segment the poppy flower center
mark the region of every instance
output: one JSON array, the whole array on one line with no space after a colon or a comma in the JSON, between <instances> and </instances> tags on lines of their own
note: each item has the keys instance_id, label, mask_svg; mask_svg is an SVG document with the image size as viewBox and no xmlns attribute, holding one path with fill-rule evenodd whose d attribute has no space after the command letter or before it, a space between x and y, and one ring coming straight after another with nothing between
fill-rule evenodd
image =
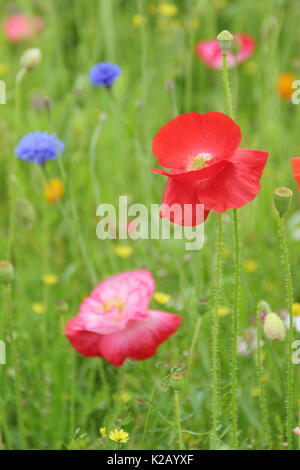
<instances>
[{"instance_id":1,"label":"poppy flower center","mask_svg":"<svg viewBox=\"0 0 300 470\"><path fill-rule=\"evenodd\" d=\"M109 312L113 310L113 309L117 309L118 312L116 313L120 314L123 312L124 308L124 302L119 298L115 297L103 303L102 302L101 306L103 309L103 313Z\"/></svg>"},{"instance_id":2,"label":"poppy flower center","mask_svg":"<svg viewBox=\"0 0 300 470\"><path fill-rule=\"evenodd\" d=\"M186 170L189 171L198 170L210 164L216 157L208 153L202 152L204 153L201 153L196 156L189 156L186 165Z\"/></svg>"}]
</instances>

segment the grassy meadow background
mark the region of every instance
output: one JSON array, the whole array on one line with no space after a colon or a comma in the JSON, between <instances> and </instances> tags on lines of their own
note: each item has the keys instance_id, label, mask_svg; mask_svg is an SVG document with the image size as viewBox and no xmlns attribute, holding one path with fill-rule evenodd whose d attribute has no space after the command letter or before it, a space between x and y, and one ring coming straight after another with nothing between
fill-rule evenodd
<instances>
[{"instance_id":1,"label":"grassy meadow background","mask_svg":"<svg viewBox=\"0 0 300 470\"><path fill-rule=\"evenodd\" d=\"M277 217L273 208L273 190L281 185L294 189L294 199L287 220L296 301L300 301L300 254L297 228L291 226L300 202L296 184L292 177L290 157L300 155L300 107L282 100L277 91L277 79L280 73L289 72L300 78L300 9L298 0L212 0L172 1L179 8L175 16L167 17L157 12L158 1L144 0L21 0L13 2L0 0L2 21L16 7L29 14L38 14L44 19L45 29L37 38L13 46L0 32L0 79L6 81L7 103L0 106L1 163L0 180L0 259L11 261L16 269L12 287L12 310L7 316L6 291L1 288L0 339L7 341L7 365L0 365L0 449L116 449L117 443L100 436L99 427L122 428L130 434L129 443L117 445L123 449L178 449L173 392L166 379L172 368L185 368L184 383L180 396L184 445L186 449L210 449L210 314L212 306L215 244L216 214L211 213L205 224L206 243L200 252L186 252L183 240L100 241L96 236L96 208L101 203L118 203L119 195L128 195L130 202L160 204L165 178L151 173L151 168L159 166L151 151L152 138L162 125L183 112L226 111L221 71L208 69L194 54L195 42L213 38L223 29L251 34L257 41L256 51L248 61L230 72L237 119L243 134L242 146L269 151L270 155L261 183L261 194L240 211L243 265L240 327L240 336L253 322L258 301L265 299L276 313L286 308L277 236ZM64 322L76 314L83 297L89 294L95 283L120 271L144 268L154 272L157 291L169 294L170 301L161 307L152 298L151 307L183 315L180 330L160 347L155 357L141 362L128 361L117 369L100 358L85 359L72 349L64 335ZM15 159L14 148L23 135L36 130L55 132L66 145L62 157L47 164L48 177L62 178L66 189L61 204L67 216L63 217L56 204L49 204L44 198L44 181L38 166ZM230 214L225 214L222 304L230 313L220 318L221 424L221 448L231 447L229 416L232 267L232 227ZM285 342L264 345L264 370L273 449L284 449L285 395L287 348ZM264 445L257 388L255 354L239 357L239 413L240 449L262 449ZM122 75L113 86L112 95L103 87L93 88L89 81L89 69L99 61L118 63L122 69ZM39 47L43 53L42 63L24 77L17 93L15 84L21 53L30 47ZM16 207L14 231L8 232L10 212ZM53 104L49 111L38 103L47 95ZM298 365L295 385L296 395L300 398ZM147 20L140 25L132 18L138 14ZM78 226L74 226L72 214L78 217ZM298 419L295 403L295 427Z\"/></svg>"}]
</instances>

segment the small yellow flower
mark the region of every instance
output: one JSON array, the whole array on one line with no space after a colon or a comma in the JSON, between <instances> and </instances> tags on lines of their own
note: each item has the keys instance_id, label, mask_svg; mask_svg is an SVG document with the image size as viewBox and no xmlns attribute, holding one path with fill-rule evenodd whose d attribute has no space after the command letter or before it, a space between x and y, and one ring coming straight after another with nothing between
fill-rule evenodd
<instances>
[{"instance_id":1,"label":"small yellow flower","mask_svg":"<svg viewBox=\"0 0 300 470\"><path fill-rule=\"evenodd\" d=\"M132 17L132 25L136 28L138 28L146 24L146 18L143 16L139 14L134 14Z\"/></svg>"},{"instance_id":2,"label":"small yellow flower","mask_svg":"<svg viewBox=\"0 0 300 470\"><path fill-rule=\"evenodd\" d=\"M217 312L218 316L223 317L229 315L230 311L228 307L226 306L221 306L219 307Z\"/></svg>"},{"instance_id":3,"label":"small yellow flower","mask_svg":"<svg viewBox=\"0 0 300 470\"><path fill-rule=\"evenodd\" d=\"M46 284L50 286L55 285L58 281L58 276L54 274L46 274L42 276L42 281Z\"/></svg>"},{"instance_id":4,"label":"small yellow flower","mask_svg":"<svg viewBox=\"0 0 300 470\"><path fill-rule=\"evenodd\" d=\"M193 30L197 30L198 29L200 24L199 20L195 18L191 18L189 21L189 25Z\"/></svg>"},{"instance_id":5,"label":"small yellow flower","mask_svg":"<svg viewBox=\"0 0 300 470\"><path fill-rule=\"evenodd\" d=\"M101 433L102 438L105 438L106 436L106 427L100 427L99 430L100 435Z\"/></svg>"},{"instance_id":6,"label":"small yellow flower","mask_svg":"<svg viewBox=\"0 0 300 470\"><path fill-rule=\"evenodd\" d=\"M256 272L258 268L258 264L257 261L253 260L249 259L251 260L246 260L244 263L244 270L248 273L252 273Z\"/></svg>"},{"instance_id":7,"label":"small yellow flower","mask_svg":"<svg viewBox=\"0 0 300 470\"><path fill-rule=\"evenodd\" d=\"M114 399L118 401L120 401L124 403L129 403L127 402L131 401L132 397L130 393L123 391L125 392L121 392L118 394L114 395Z\"/></svg>"},{"instance_id":8,"label":"small yellow flower","mask_svg":"<svg viewBox=\"0 0 300 470\"><path fill-rule=\"evenodd\" d=\"M169 17L173 17L177 15L178 11L178 10L177 6L171 3L161 3L158 7L158 11L162 16Z\"/></svg>"},{"instance_id":9,"label":"small yellow flower","mask_svg":"<svg viewBox=\"0 0 300 470\"><path fill-rule=\"evenodd\" d=\"M160 31L165 31L167 29L168 25L168 21L164 19L159 19L157 22L157 29Z\"/></svg>"},{"instance_id":10,"label":"small yellow flower","mask_svg":"<svg viewBox=\"0 0 300 470\"><path fill-rule=\"evenodd\" d=\"M252 76L256 74L257 72L257 63L254 61L249 61L245 63L243 67L243 71L248 75Z\"/></svg>"},{"instance_id":11,"label":"small yellow flower","mask_svg":"<svg viewBox=\"0 0 300 470\"><path fill-rule=\"evenodd\" d=\"M258 386L256 386L251 389L251 395L254 397L256 397L260 396L261 392L260 387Z\"/></svg>"},{"instance_id":12,"label":"small yellow flower","mask_svg":"<svg viewBox=\"0 0 300 470\"><path fill-rule=\"evenodd\" d=\"M261 376L261 383L265 384L268 383L269 380L267 376Z\"/></svg>"},{"instance_id":13,"label":"small yellow flower","mask_svg":"<svg viewBox=\"0 0 300 470\"><path fill-rule=\"evenodd\" d=\"M230 253L229 249L225 246L223 247L222 248L221 253L224 258L228 258L230 254Z\"/></svg>"},{"instance_id":14,"label":"small yellow flower","mask_svg":"<svg viewBox=\"0 0 300 470\"><path fill-rule=\"evenodd\" d=\"M180 29L181 28L181 24L180 21L176 20L172 20L174 21L171 21L170 25L173 30L175 30L175 31Z\"/></svg>"},{"instance_id":15,"label":"small yellow flower","mask_svg":"<svg viewBox=\"0 0 300 470\"><path fill-rule=\"evenodd\" d=\"M296 316L300 316L300 303L293 303L292 309L293 311L293 315Z\"/></svg>"},{"instance_id":16,"label":"small yellow flower","mask_svg":"<svg viewBox=\"0 0 300 470\"><path fill-rule=\"evenodd\" d=\"M213 3L213 5L216 10L223 9L227 6L227 0L214 0Z\"/></svg>"},{"instance_id":17,"label":"small yellow flower","mask_svg":"<svg viewBox=\"0 0 300 470\"><path fill-rule=\"evenodd\" d=\"M57 202L57 201L61 199L64 193L64 185L60 179L56 178L53 178L49 180L49 182L45 185L44 190L45 199L50 203L53 204Z\"/></svg>"},{"instance_id":18,"label":"small yellow flower","mask_svg":"<svg viewBox=\"0 0 300 470\"><path fill-rule=\"evenodd\" d=\"M45 305L43 303L39 302L34 302L31 307L33 312L37 314L43 314L45 311Z\"/></svg>"},{"instance_id":19,"label":"small yellow flower","mask_svg":"<svg viewBox=\"0 0 300 470\"><path fill-rule=\"evenodd\" d=\"M288 72L287 73L283 73L279 75L277 82L277 89L278 93L282 99L288 101L291 97L294 91L295 91L292 87L292 83L293 83L295 79L294 75Z\"/></svg>"},{"instance_id":20,"label":"small yellow flower","mask_svg":"<svg viewBox=\"0 0 300 470\"><path fill-rule=\"evenodd\" d=\"M166 293L160 292L155 292L153 296L154 299L158 304L163 305L170 301L170 295Z\"/></svg>"},{"instance_id":21,"label":"small yellow flower","mask_svg":"<svg viewBox=\"0 0 300 470\"><path fill-rule=\"evenodd\" d=\"M4 76L8 74L9 70L9 65L5 63L1 63L0 66L0 76Z\"/></svg>"},{"instance_id":22,"label":"small yellow flower","mask_svg":"<svg viewBox=\"0 0 300 470\"><path fill-rule=\"evenodd\" d=\"M122 429L115 429L109 433L109 438L114 441L117 442L122 443L126 443L129 439L129 434Z\"/></svg>"},{"instance_id":23,"label":"small yellow flower","mask_svg":"<svg viewBox=\"0 0 300 470\"><path fill-rule=\"evenodd\" d=\"M157 5L153 4L150 4L148 8L149 13L153 15L157 13L158 9Z\"/></svg>"},{"instance_id":24,"label":"small yellow flower","mask_svg":"<svg viewBox=\"0 0 300 470\"><path fill-rule=\"evenodd\" d=\"M270 291L272 291L276 289L276 284L271 281L266 281L264 284L264 286L265 290Z\"/></svg>"},{"instance_id":25,"label":"small yellow flower","mask_svg":"<svg viewBox=\"0 0 300 470\"><path fill-rule=\"evenodd\" d=\"M115 245L113 248L114 253L119 257L123 259L125 259L131 256L133 252L133 248L128 245Z\"/></svg>"}]
</instances>

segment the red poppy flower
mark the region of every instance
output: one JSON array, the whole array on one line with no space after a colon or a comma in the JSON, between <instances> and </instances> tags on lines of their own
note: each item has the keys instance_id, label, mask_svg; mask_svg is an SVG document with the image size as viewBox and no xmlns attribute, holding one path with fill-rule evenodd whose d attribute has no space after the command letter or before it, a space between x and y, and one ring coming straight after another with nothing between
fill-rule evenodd
<instances>
[{"instance_id":1,"label":"red poppy flower","mask_svg":"<svg viewBox=\"0 0 300 470\"><path fill-rule=\"evenodd\" d=\"M292 164L293 176L297 182L298 184L298 188L300 192L300 157L295 157L297 158L292 158Z\"/></svg>"},{"instance_id":2,"label":"red poppy flower","mask_svg":"<svg viewBox=\"0 0 300 470\"><path fill-rule=\"evenodd\" d=\"M32 39L42 31L43 27L43 22L41 18L37 16L32 17L22 14L15 14L7 18L4 23L4 31L6 36L11 42L16 43L26 39Z\"/></svg>"},{"instance_id":3,"label":"red poppy flower","mask_svg":"<svg viewBox=\"0 0 300 470\"><path fill-rule=\"evenodd\" d=\"M168 171L155 169L154 173L166 175L168 179L163 198L163 206L160 215L180 225L196 225L206 219L210 210L221 213L231 208L239 208L253 200L260 190L259 182L269 153L263 151L238 148L241 138L241 132L239 126L225 114L218 112L210 112L203 115L193 112L180 115L162 127L153 139L153 153L157 158L160 165L172 169ZM176 220L167 208L177 203L182 209ZM190 204L194 208L190 217L184 218L184 204ZM198 209L197 204L204 204L204 216L197 220Z\"/></svg>"},{"instance_id":4,"label":"red poppy flower","mask_svg":"<svg viewBox=\"0 0 300 470\"><path fill-rule=\"evenodd\" d=\"M227 58L227 63L229 67L232 67L233 65L241 63L245 61L253 54L255 47L255 40L250 36L246 34L242 33L234 34L234 41L238 49L238 51L235 55L232 51L228 51ZM222 53L217 39L199 42L196 46L196 53L202 61L212 68L218 69L222 67Z\"/></svg>"}]
</instances>

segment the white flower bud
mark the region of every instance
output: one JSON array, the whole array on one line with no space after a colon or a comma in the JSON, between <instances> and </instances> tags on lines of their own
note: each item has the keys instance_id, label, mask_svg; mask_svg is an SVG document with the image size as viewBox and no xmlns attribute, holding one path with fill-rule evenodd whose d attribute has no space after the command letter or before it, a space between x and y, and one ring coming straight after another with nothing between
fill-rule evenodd
<instances>
[{"instance_id":1,"label":"white flower bud","mask_svg":"<svg viewBox=\"0 0 300 470\"><path fill-rule=\"evenodd\" d=\"M277 314L273 313L268 313L264 321L264 332L267 338L273 341L282 341L285 337L285 329L284 324L282 320Z\"/></svg>"},{"instance_id":2,"label":"white flower bud","mask_svg":"<svg viewBox=\"0 0 300 470\"><path fill-rule=\"evenodd\" d=\"M42 58L42 54L40 49L38 48L33 48L25 51L21 57L20 62L21 66L24 68L28 69L32 69L36 67L40 64Z\"/></svg>"}]
</instances>

